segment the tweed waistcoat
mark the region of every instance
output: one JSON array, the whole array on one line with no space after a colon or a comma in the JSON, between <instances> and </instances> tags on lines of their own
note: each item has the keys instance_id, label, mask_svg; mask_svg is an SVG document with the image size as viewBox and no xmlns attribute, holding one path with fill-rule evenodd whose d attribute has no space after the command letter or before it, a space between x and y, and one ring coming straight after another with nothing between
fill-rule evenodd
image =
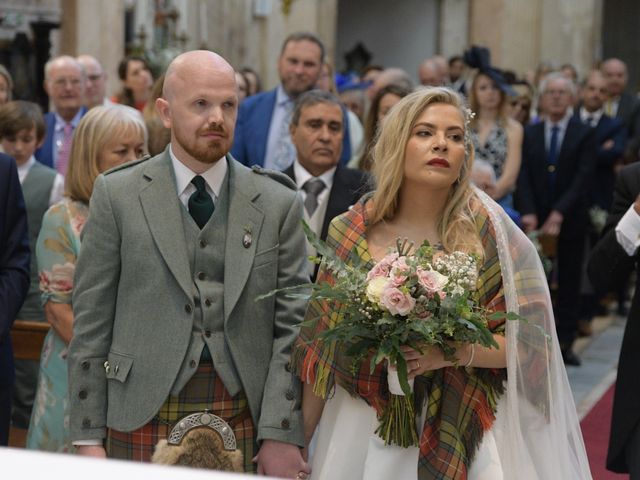
<instances>
[{"instance_id":1,"label":"tweed waistcoat","mask_svg":"<svg viewBox=\"0 0 640 480\"><path fill-rule=\"evenodd\" d=\"M31 277L28 295L17 318L25 320L37 320L44 321L44 313L41 304L38 269L36 255L36 243L41 228L43 216L49 207L51 193L56 175L54 170L36 162L29 171L22 184L28 219L29 243L31 254Z\"/></svg>"},{"instance_id":2,"label":"tweed waistcoat","mask_svg":"<svg viewBox=\"0 0 640 480\"><path fill-rule=\"evenodd\" d=\"M232 396L241 390L241 384L227 345L225 341L223 300L224 286L224 255L228 218L229 181L226 177L215 205L215 211L205 226L200 230L186 208L181 209L190 269L193 281L192 285L195 311L190 343L171 393L177 395L196 371L205 346L209 349L204 353L205 357L211 356L215 370Z\"/></svg>"}]
</instances>

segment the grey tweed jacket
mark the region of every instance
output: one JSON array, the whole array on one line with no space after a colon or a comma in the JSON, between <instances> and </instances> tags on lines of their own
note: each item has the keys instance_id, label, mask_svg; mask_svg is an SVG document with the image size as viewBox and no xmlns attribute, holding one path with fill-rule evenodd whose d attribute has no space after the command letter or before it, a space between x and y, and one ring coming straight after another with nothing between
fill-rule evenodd
<instances>
[{"instance_id":1,"label":"grey tweed jacket","mask_svg":"<svg viewBox=\"0 0 640 480\"><path fill-rule=\"evenodd\" d=\"M107 427L122 431L131 431L145 424L155 415L168 396L188 349L195 307L191 295L192 282L180 209L184 208L178 199L171 160L168 150L158 156L109 171L96 180L77 265L73 297L74 335L69 351L70 428L73 441L103 438ZM302 205L292 182L282 174L244 167L229 155L229 222L223 254L226 266L224 276L224 336L243 386L258 433L258 440L271 439L304 445L299 383L289 371L288 364L291 345L296 337L306 304L305 300L285 298L282 294L256 303L256 297L271 290L305 282L305 242L301 227ZM119 368L104 369L105 361Z\"/></svg>"}]
</instances>

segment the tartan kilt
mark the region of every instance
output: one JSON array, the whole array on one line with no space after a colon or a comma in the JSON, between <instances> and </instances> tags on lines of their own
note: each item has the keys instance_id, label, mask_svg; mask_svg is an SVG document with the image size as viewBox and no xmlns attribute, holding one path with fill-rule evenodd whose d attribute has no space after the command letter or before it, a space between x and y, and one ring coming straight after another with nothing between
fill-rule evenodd
<instances>
[{"instance_id":1,"label":"tartan kilt","mask_svg":"<svg viewBox=\"0 0 640 480\"><path fill-rule=\"evenodd\" d=\"M244 456L244 467L246 472L256 472L256 465L251 461L258 451L256 439L257 433L249 410L247 398L242 391L233 398L228 392L211 363L201 363L196 372L177 396L169 396L156 415L150 422L131 432L123 432L109 429L107 433L106 448L109 457L113 458L149 462L159 440L166 439L176 422L187 415L207 409L228 422L234 431L238 449L242 451Z\"/></svg>"}]
</instances>

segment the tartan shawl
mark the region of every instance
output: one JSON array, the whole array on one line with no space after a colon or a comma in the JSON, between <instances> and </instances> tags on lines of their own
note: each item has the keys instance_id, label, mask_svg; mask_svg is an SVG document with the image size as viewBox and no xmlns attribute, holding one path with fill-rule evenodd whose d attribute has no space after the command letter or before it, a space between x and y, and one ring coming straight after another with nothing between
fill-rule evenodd
<instances>
[{"instance_id":1,"label":"tartan shawl","mask_svg":"<svg viewBox=\"0 0 640 480\"><path fill-rule=\"evenodd\" d=\"M421 412L424 404L428 410L420 438L420 452L418 466L418 478L464 480L484 433L493 425L498 400L504 389L507 369L466 369L462 367L447 367L416 378L415 390L416 412ZM373 373L369 374L369 358L362 362L358 372L353 372L351 358L345 355L340 345L320 341L319 334L340 319L340 306L323 300L311 299L300 334L293 348L292 366L302 381L313 385L315 394L325 399L330 396L336 382L353 396L361 398L380 414L389 399L385 368L381 363ZM366 244L366 232L373 205L370 196L365 196L347 212L335 218L328 229L327 245L336 251L336 255L347 263L364 262L370 269L374 264ZM476 213L476 224L484 249L484 260L479 273L477 292L480 304L492 311L504 311L506 307L494 231L487 212L482 208ZM321 266L317 282L332 282L331 275ZM489 325L493 332L504 333L504 320Z\"/></svg>"}]
</instances>

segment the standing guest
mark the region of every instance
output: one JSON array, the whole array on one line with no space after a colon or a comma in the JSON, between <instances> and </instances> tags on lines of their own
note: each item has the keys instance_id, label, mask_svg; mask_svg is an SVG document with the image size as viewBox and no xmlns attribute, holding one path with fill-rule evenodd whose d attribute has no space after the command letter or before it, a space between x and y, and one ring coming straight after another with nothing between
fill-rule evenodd
<instances>
[{"instance_id":1,"label":"standing guest","mask_svg":"<svg viewBox=\"0 0 640 480\"><path fill-rule=\"evenodd\" d=\"M324 46L318 37L311 33L300 32L289 35L284 41L278 63L278 71L280 78L280 84L276 89L251 97L240 106L233 147L231 152L236 159L247 166L258 165L270 169L282 171L289 167L295 159L295 149L292 144L289 132L289 126L295 100L301 94L314 88L320 76L325 54ZM341 161L346 163L351 157L351 149L349 135L345 135ZM345 131L349 123L345 122Z\"/></svg>"},{"instance_id":2,"label":"standing guest","mask_svg":"<svg viewBox=\"0 0 640 480\"><path fill-rule=\"evenodd\" d=\"M339 99L330 93L317 90L312 90L301 95L296 102L290 128L292 140L297 152L295 163L284 172L295 182L303 198L305 207L304 218L311 228L322 240L326 239L329 224L333 218L347 211L367 190L367 177L362 171L341 167L339 163L343 140L344 109ZM309 262L309 274L314 280L317 269L315 263ZM307 243L307 254L312 256L316 253L311 244Z\"/></svg>"},{"instance_id":3,"label":"standing guest","mask_svg":"<svg viewBox=\"0 0 640 480\"><path fill-rule=\"evenodd\" d=\"M54 170L36 161L33 155L44 139L45 131L44 119L40 107L34 103L23 101L12 101L0 107L0 144L6 153L15 159L28 215L29 245L31 253L31 281L28 295L17 317L21 320L38 321L45 322L44 313L40 300L39 281L35 250L36 242L41 228L42 218L49 207L62 200L64 189L64 178ZM36 388L39 366L37 361L29 360L17 360L15 364L16 376L13 401L12 424L17 428L28 429Z\"/></svg>"},{"instance_id":4,"label":"standing guest","mask_svg":"<svg viewBox=\"0 0 640 480\"><path fill-rule=\"evenodd\" d=\"M581 104L574 114L576 118L595 130L595 134L597 150L597 162L592 184L588 188L591 206L595 205L609 212L613 198L616 170L622 163L626 139L626 128L619 119L608 116L604 111L604 106L607 96L606 81L602 73L597 70L592 70L588 75L580 92Z\"/></svg>"},{"instance_id":5,"label":"standing guest","mask_svg":"<svg viewBox=\"0 0 640 480\"><path fill-rule=\"evenodd\" d=\"M571 116L571 99L575 95L573 83L557 72L546 76L541 85L541 101L546 113L545 121L530 126L525 129L522 151L522 165L516 192L516 206L522 215L521 220L526 233L540 229L543 234L557 239L557 259L558 293L555 307L558 335L564 361L568 365L580 366L580 360L571 349L577 333L577 325L580 308L580 284L588 219L587 204L587 190L590 184L595 166L597 149L592 129Z\"/></svg>"},{"instance_id":6,"label":"standing guest","mask_svg":"<svg viewBox=\"0 0 640 480\"><path fill-rule=\"evenodd\" d=\"M150 67L144 58L137 56L129 56L120 61L118 68L118 75L122 83L122 90L111 99L113 102L126 105L135 108L142 112L151 95L151 92L154 82Z\"/></svg>"},{"instance_id":7,"label":"standing guest","mask_svg":"<svg viewBox=\"0 0 640 480\"><path fill-rule=\"evenodd\" d=\"M248 82L247 96L255 95L262 92L262 87L259 75L257 73L255 70L249 67L243 67L240 72L244 75Z\"/></svg>"},{"instance_id":8,"label":"standing guest","mask_svg":"<svg viewBox=\"0 0 640 480\"><path fill-rule=\"evenodd\" d=\"M638 252L640 233L640 164L636 163L620 169L616 183L612 208L601 238L592 251L588 265L589 277L597 292L602 294L619 289L626 281L633 270L640 274ZM606 463L607 469L619 473L630 473L630 480L640 480L640 377L637 373L640 362L640 326L638 319L640 308L640 291L636 289L625 330L619 358L608 451Z\"/></svg>"},{"instance_id":9,"label":"standing guest","mask_svg":"<svg viewBox=\"0 0 640 480\"><path fill-rule=\"evenodd\" d=\"M85 106L89 109L98 106L107 106L113 104L106 96L106 89L107 75L99 61L94 57L87 54L82 54L75 59L83 66L86 75Z\"/></svg>"},{"instance_id":10,"label":"standing guest","mask_svg":"<svg viewBox=\"0 0 640 480\"><path fill-rule=\"evenodd\" d=\"M425 60L419 67L418 74L420 81L421 85L426 86L439 86L443 85L443 79L440 67L434 60L430 58Z\"/></svg>"},{"instance_id":11,"label":"standing guest","mask_svg":"<svg viewBox=\"0 0 640 480\"><path fill-rule=\"evenodd\" d=\"M638 159L638 148L640 148L640 101L637 96L627 90L628 84L628 73L626 64L621 60L617 58L609 58L602 63L601 69L606 81L608 97L604 107L604 112L610 116L619 119L625 126L627 130L627 142L626 149L627 161L634 161Z\"/></svg>"},{"instance_id":12,"label":"standing guest","mask_svg":"<svg viewBox=\"0 0 640 480\"><path fill-rule=\"evenodd\" d=\"M591 184L588 188L589 196L588 200L590 209L595 207L609 213L613 197L614 187L617 171L622 164L626 140L626 128L618 119L610 117L604 113L603 108L607 95L606 82L600 70L593 70L587 76L580 92L581 104L575 111L574 117L593 129L597 148L595 172ZM596 314L598 306L598 297L594 293L589 282L586 278L583 287L582 310L579 322L579 334L588 336L592 334L591 319ZM600 233L592 225L588 235L586 249L587 253L596 243ZM624 307L626 288L618 290L618 305Z\"/></svg>"},{"instance_id":13,"label":"standing guest","mask_svg":"<svg viewBox=\"0 0 640 480\"><path fill-rule=\"evenodd\" d=\"M512 194L515 188L520 169L523 132L523 126L508 116L509 96L514 91L505 82L500 72L491 68L483 69L477 73L472 82L470 90L469 101L471 109L477 114L471 121L471 129L474 148L476 158L484 160L492 165L495 171L497 180L495 187L491 195L493 199L507 207L513 207L513 199Z\"/></svg>"},{"instance_id":14,"label":"standing guest","mask_svg":"<svg viewBox=\"0 0 640 480\"><path fill-rule=\"evenodd\" d=\"M346 105L342 104L347 119L341 124L347 124L348 128L349 144L351 148L352 156L347 165L357 162L361 155L363 147L363 137L364 133L362 124L356 115ZM324 62L322 68L321 76L316 85L316 89L331 93L333 95L337 95L337 90L335 78L333 72L333 68L328 62ZM340 136L342 142L344 135ZM293 136L292 141L293 144Z\"/></svg>"},{"instance_id":15,"label":"standing guest","mask_svg":"<svg viewBox=\"0 0 640 480\"><path fill-rule=\"evenodd\" d=\"M367 96L372 102L380 90L389 85L395 85L400 86L407 90L412 91L414 87L413 81L408 73L402 69L393 67L386 69L376 76L373 82L367 90Z\"/></svg>"},{"instance_id":16,"label":"standing guest","mask_svg":"<svg viewBox=\"0 0 640 480\"><path fill-rule=\"evenodd\" d=\"M170 140L170 130L164 126L163 122L158 113L156 107L156 100L161 97L164 84L164 73L156 81L153 88L151 96L144 108L142 114L148 133L148 151L150 155L154 156L164 151Z\"/></svg>"},{"instance_id":17,"label":"standing guest","mask_svg":"<svg viewBox=\"0 0 640 480\"><path fill-rule=\"evenodd\" d=\"M578 85L579 76L577 70L573 64L569 63L565 63L559 68L560 73L575 84Z\"/></svg>"},{"instance_id":18,"label":"standing guest","mask_svg":"<svg viewBox=\"0 0 640 480\"><path fill-rule=\"evenodd\" d=\"M242 72L236 71L235 76L238 92L238 99L241 104L248 95L249 83L246 76Z\"/></svg>"},{"instance_id":19,"label":"standing guest","mask_svg":"<svg viewBox=\"0 0 640 480\"><path fill-rule=\"evenodd\" d=\"M402 345L409 375L415 382L414 404L417 414L413 426L418 426L419 445L406 448L386 444L376 433L380 413L389 398L386 368L382 362L371 372L369 357L354 368L347 344L321 338L333 319L340 317L339 306L315 297L311 302L292 357L293 367L304 383L305 438L309 441L319 423L312 478L373 480L404 479L485 480L592 479L565 370L561 362L546 282L537 254L530 242L490 198L468 185L474 151L468 130L468 114L456 92L443 88L422 88L401 100L384 123L375 150L374 173L378 190L362 198L352 209L332 221L326 242L340 260L351 266L360 264L371 270L402 237L419 246L426 240L446 253L460 252L478 254L480 268L476 288L478 303L490 311L518 311L528 321L491 321L489 326L499 347L492 349L456 342L453 363L438 346ZM331 283L331 271L322 268L318 276Z\"/></svg>"},{"instance_id":20,"label":"standing guest","mask_svg":"<svg viewBox=\"0 0 640 480\"><path fill-rule=\"evenodd\" d=\"M282 295L256 302L256 297L277 288L305 282L304 236L300 224L303 209L292 182L283 174L258 168L248 169L227 155L232 143L238 104L234 70L223 58L209 51L192 51L177 56L167 69L162 97L155 102L166 127L171 129L171 144L163 154L112 171L97 178L77 269L73 299L75 319L73 339L69 351L69 380L71 433L80 454L150 461L155 443L169 434L171 424L183 416L207 409L232 424L246 470L277 477L293 478L308 471L298 448L304 444L299 406L299 385L286 364L307 302Z\"/></svg>"},{"instance_id":21,"label":"standing guest","mask_svg":"<svg viewBox=\"0 0 640 480\"><path fill-rule=\"evenodd\" d=\"M533 89L525 80L511 85L511 87L516 92L517 96L510 98L510 117L518 122L525 128L530 122L531 109L532 107Z\"/></svg>"},{"instance_id":22,"label":"standing guest","mask_svg":"<svg viewBox=\"0 0 640 480\"><path fill-rule=\"evenodd\" d=\"M83 67L75 58L68 56L61 56L50 60L44 65L45 74L44 87L53 105L53 111L45 115L46 134L43 144L35 153L36 160L47 166L54 168L64 176L66 173L69 160L69 155L72 145L74 131L87 109L83 106L86 83L86 78Z\"/></svg>"},{"instance_id":23,"label":"standing guest","mask_svg":"<svg viewBox=\"0 0 640 480\"><path fill-rule=\"evenodd\" d=\"M41 356L37 391L27 437L26 448L57 452L67 452L73 449L70 441L68 404L67 357L68 346L71 339L74 320L71 297L74 289L74 274L81 245L81 234L87 217L95 179L102 172L140 157L145 152L146 130L139 113L128 107L115 105L108 107L95 107L82 119L77 129L78 135L72 147L65 188L65 198L47 211L44 217L36 249L41 295L45 316L51 327L45 339Z\"/></svg>"},{"instance_id":24,"label":"standing guest","mask_svg":"<svg viewBox=\"0 0 640 480\"><path fill-rule=\"evenodd\" d=\"M448 64L449 66L449 85L453 90L458 92L464 94L466 89L465 88L466 76L465 72L466 68L463 57L457 55L449 58Z\"/></svg>"},{"instance_id":25,"label":"standing guest","mask_svg":"<svg viewBox=\"0 0 640 480\"><path fill-rule=\"evenodd\" d=\"M412 91L402 86L392 84L381 89L374 98L372 102L366 119L365 126L364 141L363 139L364 150L357 164L357 168L366 172L370 171L372 167L372 153L378 131L380 129L385 117L391 108Z\"/></svg>"},{"instance_id":26,"label":"standing guest","mask_svg":"<svg viewBox=\"0 0 640 480\"><path fill-rule=\"evenodd\" d=\"M13 82L12 78L8 70L4 66L0 64L0 105L12 100Z\"/></svg>"},{"instance_id":27,"label":"standing guest","mask_svg":"<svg viewBox=\"0 0 640 480\"><path fill-rule=\"evenodd\" d=\"M10 333L11 327L20 309L29 289L29 268L30 258L27 216L15 162L8 156L0 153L0 446L8 446L12 391L14 378L13 355Z\"/></svg>"}]
</instances>

